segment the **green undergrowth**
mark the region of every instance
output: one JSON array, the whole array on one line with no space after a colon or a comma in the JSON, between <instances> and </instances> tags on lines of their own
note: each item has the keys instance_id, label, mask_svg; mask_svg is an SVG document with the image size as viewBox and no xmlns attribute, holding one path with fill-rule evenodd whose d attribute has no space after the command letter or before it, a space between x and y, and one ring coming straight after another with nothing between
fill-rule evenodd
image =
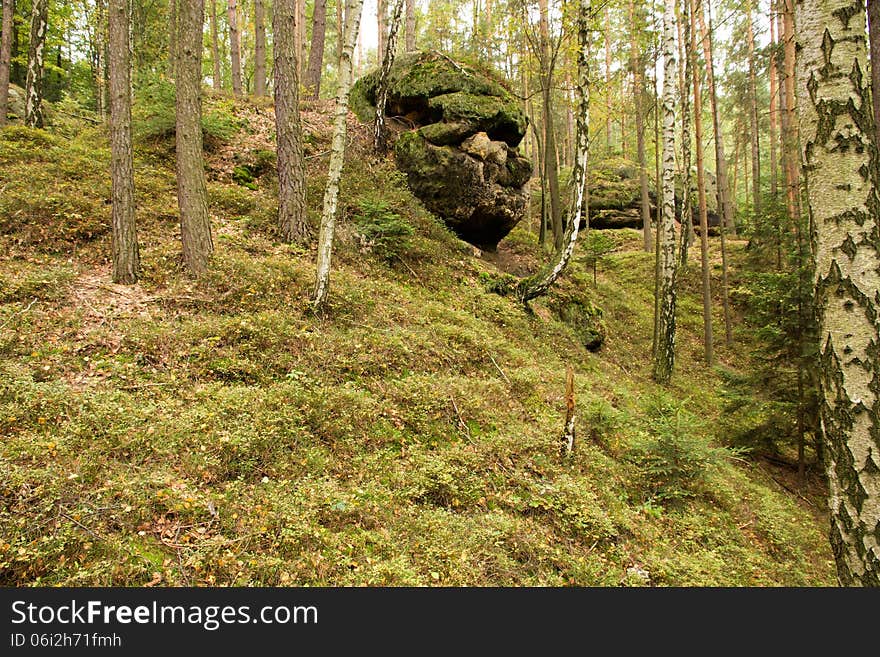
<instances>
[{"instance_id":1,"label":"green undergrowth","mask_svg":"<svg viewBox=\"0 0 880 657\"><path fill-rule=\"evenodd\" d=\"M367 160L365 142L356 134L345 171L329 310L316 317L307 302L314 275L314 248L281 244L274 235L273 192L214 179L209 188L217 249L209 273L195 281L179 269L173 170L146 150L137 156L144 280L132 289L109 284L109 235L86 227L109 220L106 136L96 129L71 136L9 127L0 135L0 177L9 183L0 204L0 471L0 583L8 585L364 585L735 586L826 585L835 582L823 519L744 454L721 445L715 431L722 409L719 372L703 366L697 261L683 278L677 372L667 390L651 383L652 262L635 231L615 231L614 250L603 255L595 285L592 264L577 259L548 298L534 302L531 313L487 289L486 281L504 276L504 262L481 257L420 208L388 161ZM565 322L560 303L600 313L606 340L597 351L586 349L581 325ZM568 365L575 373L577 443L572 457L559 455ZM510 238L517 265L536 267L539 250L524 222ZM309 162L309 213L316 221L326 157ZM736 369L748 366L736 345L717 348L720 367ZM733 242L734 266L744 244ZM63 233L45 236L48 221ZM42 191L27 180L45 180Z\"/></svg>"}]
</instances>

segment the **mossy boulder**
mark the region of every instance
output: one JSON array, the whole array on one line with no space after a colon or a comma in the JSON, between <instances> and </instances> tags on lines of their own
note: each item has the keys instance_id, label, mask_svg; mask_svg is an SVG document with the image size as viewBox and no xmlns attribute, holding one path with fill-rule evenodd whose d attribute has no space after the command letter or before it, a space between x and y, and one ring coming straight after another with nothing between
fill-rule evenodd
<instances>
[{"instance_id":1,"label":"mossy boulder","mask_svg":"<svg viewBox=\"0 0 880 657\"><path fill-rule=\"evenodd\" d=\"M593 352L597 351L602 345L606 339L607 331L602 318L603 314L601 309L595 306L586 299L574 296L557 297L551 301L550 307L555 316L562 322L570 327L586 349Z\"/></svg>"},{"instance_id":2,"label":"mossy boulder","mask_svg":"<svg viewBox=\"0 0 880 657\"><path fill-rule=\"evenodd\" d=\"M437 215L464 240L485 250L495 250L498 244L525 215L527 207L526 185L532 174L531 163L517 152L517 148L526 133L528 122L518 103L493 73L453 60L439 52L417 52L398 57L390 71L386 113L394 124L407 126L394 147L397 167L406 174L409 187L431 212ZM362 121L373 121L379 73L375 71L357 81L352 91L351 106Z\"/></svg>"}]
</instances>

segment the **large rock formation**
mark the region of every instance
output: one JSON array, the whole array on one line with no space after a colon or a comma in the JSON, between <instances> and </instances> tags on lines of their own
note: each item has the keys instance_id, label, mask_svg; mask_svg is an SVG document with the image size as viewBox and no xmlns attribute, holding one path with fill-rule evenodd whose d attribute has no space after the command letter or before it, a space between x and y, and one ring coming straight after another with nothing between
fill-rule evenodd
<instances>
[{"instance_id":1,"label":"large rock formation","mask_svg":"<svg viewBox=\"0 0 880 657\"><path fill-rule=\"evenodd\" d=\"M619 157L615 157L597 162L590 168L590 226L597 229L634 228L642 228L640 186L637 163ZM715 174L705 170L707 210L708 223L710 230L720 225L720 218L717 208L716 181ZM696 229L699 230L699 216L697 200L696 170L692 174L693 221ZM654 190L653 176L649 176L649 199L652 218L656 217L656 196ZM676 212L679 219L682 207L682 182L677 179L676 192Z\"/></svg>"},{"instance_id":2,"label":"large rock formation","mask_svg":"<svg viewBox=\"0 0 880 657\"><path fill-rule=\"evenodd\" d=\"M409 187L431 212L437 215L464 240L485 250L492 250L525 215L528 204L526 185L531 176L532 165L516 151L529 123L515 99L492 74L459 63L437 52L417 52L398 57L391 69L386 113L393 123L405 125L409 130L399 135L395 148L396 166L406 174ZM358 80L352 91L351 106L362 121L370 121L374 118L378 72L374 72Z\"/></svg>"}]
</instances>

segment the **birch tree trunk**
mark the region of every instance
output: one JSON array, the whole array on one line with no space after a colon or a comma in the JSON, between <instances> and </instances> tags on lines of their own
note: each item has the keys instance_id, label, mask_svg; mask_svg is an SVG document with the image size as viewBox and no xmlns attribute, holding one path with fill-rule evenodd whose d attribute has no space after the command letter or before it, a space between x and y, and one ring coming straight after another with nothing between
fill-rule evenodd
<instances>
[{"instance_id":1,"label":"birch tree trunk","mask_svg":"<svg viewBox=\"0 0 880 657\"><path fill-rule=\"evenodd\" d=\"M802 157L815 250L814 291L820 325L819 366L821 424L827 448L827 473L830 489L831 539L841 585L879 586L880 580L880 402L878 346L880 342L880 264L878 245L880 214L878 155L870 134L871 110L867 84L864 5L840 0L800 0L797 12L799 51L797 62L798 102Z\"/></svg>"},{"instance_id":2,"label":"birch tree trunk","mask_svg":"<svg viewBox=\"0 0 880 657\"><path fill-rule=\"evenodd\" d=\"M305 208L306 190L299 106L299 84L295 26L296 5L294 0L275 0L273 15L274 53L274 72L275 80L274 91L278 174L279 178L279 203L278 224L281 237L284 241L305 244L310 237Z\"/></svg>"},{"instance_id":3,"label":"birch tree trunk","mask_svg":"<svg viewBox=\"0 0 880 657\"><path fill-rule=\"evenodd\" d=\"M517 287L516 294L522 303L527 304L531 300L545 294L566 268L572 256L579 232L580 224L582 220L589 226L589 217L583 215L587 206L585 199L587 192L586 182L589 153L589 117L590 81L589 66L590 62L592 9L590 0L579 0L577 15L577 33L578 37L576 90L578 100L577 125L575 140L576 148L572 177L573 182L571 203L572 217L568 224L565 247L557 251L556 260L542 272L521 281Z\"/></svg>"},{"instance_id":4,"label":"birch tree trunk","mask_svg":"<svg viewBox=\"0 0 880 657\"><path fill-rule=\"evenodd\" d=\"M242 93L241 58L240 38L237 7L237 0L228 0L227 9L227 13L230 41L231 72L233 93L235 97L240 97ZM180 2L185 2L188 0L180 0Z\"/></svg>"},{"instance_id":5,"label":"birch tree trunk","mask_svg":"<svg viewBox=\"0 0 880 657\"><path fill-rule=\"evenodd\" d=\"M129 8L128 0L110 0L108 14L109 36L110 127L112 200L112 280L117 283L130 284L136 283L140 274L140 266L136 227L131 129L131 106Z\"/></svg>"},{"instance_id":6,"label":"birch tree trunk","mask_svg":"<svg viewBox=\"0 0 880 657\"><path fill-rule=\"evenodd\" d=\"M183 263L191 273L197 275L206 271L213 248L210 223L207 207L207 197L204 167L201 120L201 95L204 0L178 0L178 59L176 66L176 146L178 201L180 216Z\"/></svg>"},{"instance_id":7,"label":"birch tree trunk","mask_svg":"<svg viewBox=\"0 0 880 657\"><path fill-rule=\"evenodd\" d=\"M684 55L684 75L680 78L681 116L681 123L682 141L681 145L682 163L681 167L682 175L682 204L679 249L679 270L683 272L687 269L689 246L695 239L693 224L692 182L691 119L690 101L691 97L691 84L693 77L693 58L694 53L690 46L691 40L691 26L689 0L682 0L680 5L683 34L682 42Z\"/></svg>"},{"instance_id":8,"label":"birch tree trunk","mask_svg":"<svg viewBox=\"0 0 880 657\"><path fill-rule=\"evenodd\" d=\"M258 97L263 97L267 95L266 58L266 41L265 14L263 0L254 0L254 53L255 57L254 64L254 94Z\"/></svg>"},{"instance_id":9,"label":"birch tree trunk","mask_svg":"<svg viewBox=\"0 0 880 657\"><path fill-rule=\"evenodd\" d=\"M710 274L708 258L708 228L707 205L705 186L703 145L701 71L694 66L693 75L694 118L699 215L700 221L702 289L703 301L704 344L706 364L710 366L714 365L714 357L712 327L712 312ZM689 0L691 16L691 34L689 47L694 55L696 51L695 35L696 31L696 7L693 0Z\"/></svg>"},{"instance_id":10,"label":"birch tree trunk","mask_svg":"<svg viewBox=\"0 0 880 657\"><path fill-rule=\"evenodd\" d=\"M43 79L43 66L44 50L48 24L48 0L33 0L32 7L32 15L26 84L25 124L30 127L42 128L44 124L42 111Z\"/></svg>"},{"instance_id":11,"label":"birch tree trunk","mask_svg":"<svg viewBox=\"0 0 880 657\"><path fill-rule=\"evenodd\" d=\"M384 153L387 148L387 131L385 121L385 109L387 101L388 87L387 81L389 72L394 60L396 48L397 36L402 15L404 0L397 0L394 6L383 58L376 92L377 98L376 111L374 125L374 150L378 153Z\"/></svg>"},{"instance_id":12,"label":"birch tree trunk","mask_svg":"<svg viewBox=\"0 0 880 657\"><path fill-rule=\"evenodd\" d=\"M344 38L339 84L337 92L333 134L327 184L324 197L321 224L319 233L316 280L315 288L312 296L313 306L316 311L321 310L326 303L328 296L332 249L339 189L339 183L344 162L349 96L352 83L352 57L358 35L364 0L346 0Z\"/></svg>"},{"instance_id":13,"label":"birch tree trunk","mask_svg":"<svg viewBox=\"0 0 880 657\"><path fill-rule=\"evenodd\" d=\"M326 0L315 0L313 16L311 45L304 83L308 96L314 100L319 99L325 42L326 26Z\"/></svg>"},{"instance_id":14,"label":"birch tree trunk","mask_svg":"<svg viewBox=\"0 0 880 657\"><path fill-rule=\"evenodd\" d=\"M0 127L6 124L7 119L12 42L14 0L2 0L2 34L0 34Z\"/></svg>"},{"instance_id":15,"label":"birch tree trunk","mask_svg":"<svg viewBox=\"0 0 880 657\"><path fill-rule=\"evenodd\" d=\"M219 91L222 89L221 69L220 62L218 27L217 0L210 0L211 4L211 28L212 50L212 63L213 67L212 84L214 90Z\"/></svg>"},{"instance_id":16,"label":"birch tree trunk","mask_svg":"<svg viewBox=\"0 0 880 657\"><path fill-rule=\"evenodd\" d=\"M405 51L410 52L416 50L415 41L415 22L416 18L415 13L415 0L405 0L406 23L405 26Z\"/></svg>"},{"instance_id":17,"label":"birch tree trunk","mask_svg":"<svg viewBox=\"0 0 880 657\"><path fill-rule=\"evenodd\" d=\"M657 237L660 242L660 274L658 288L660 303L658 315L657 346L655 354L653 377L659 384L668 382L673 371L675 355L675 318L676 296L675 284L676 272L675 245L675 116L676 59L675 44L675 0L665 0L663 20L663 53L664 73L663 96L663 214Z\"/></svg>"}]
</instances>

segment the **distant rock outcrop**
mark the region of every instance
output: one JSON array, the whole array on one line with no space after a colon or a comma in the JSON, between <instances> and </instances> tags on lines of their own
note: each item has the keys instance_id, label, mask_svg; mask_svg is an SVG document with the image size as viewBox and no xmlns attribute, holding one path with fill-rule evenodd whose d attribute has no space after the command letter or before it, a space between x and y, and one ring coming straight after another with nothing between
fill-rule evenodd
<instances>
[{"instance_id":1,"label":"distant rock outcrop","mask_svg":"<svg viewBox=\"0 0 880 657\"><path fill-rule=\"evenodd\" d=\"M398 168L406 174L409 187L431 212L437 215L464 240L482 249L492 251L525 215L528 205L526 186L532 174L532 164L518 153L517 148L525 134L528 122L515 99L492 74L455 61L438 52L414 52L397 58L389 73L389 91L386 113L408 128L396 141L395 155ZM374 117L378 71L360 79L353 87L351 105L361 120L371 121Z\"/></svg>"}]
</instances>

